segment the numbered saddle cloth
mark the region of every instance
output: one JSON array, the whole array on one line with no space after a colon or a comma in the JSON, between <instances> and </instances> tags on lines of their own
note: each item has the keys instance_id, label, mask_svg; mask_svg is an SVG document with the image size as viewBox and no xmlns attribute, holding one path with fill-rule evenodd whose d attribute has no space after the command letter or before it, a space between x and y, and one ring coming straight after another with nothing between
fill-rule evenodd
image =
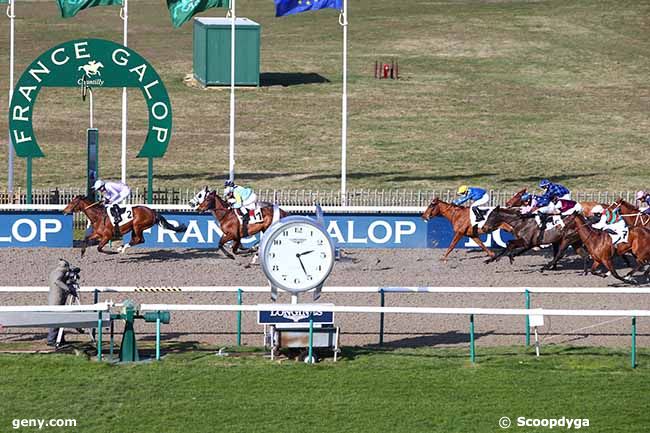
<instances>
[{"instance_id":1,"label":"numbered saddle cloth","mask_svg":"<svg viewBox=\"0 0 650 433\"><path fill-rule=\"evenodd\" d=\"M546 226L544 230L549 230L557 226L559 228L564 227L564 223L562 217L559 215L554 215L550 218L547 218L546 222ZM535 220L538 226L541 227L541 220L539 216L540 215L536 215Z\"/></svg>"},{"instance_id":2,"label":"numbered saddle cloth","mask_svg":"<svg viewBox=\"0 0 650 433\"><path fill-rule=\"evenodd\" d=\"M120 205L119 207L121 219L119 225L122 226L132 221L134 217L133 214L133 210L134 206L128 205ZM115 220L112 209L115 205L107 205L106 208L108 214L111 222L111 224L115 225Z\"/></svg>"},{"instance_id":3,"label":"numbered saddle cloth","mask_svg":"<svg viewBox=\"0 0 650 433\"><path fill-rule=\"evenodd\" d=\"M620 243L628 243L629 229L625 224L623 220L621 222L607 226L606 229L612 240L613 245L617 245Z\"/></svg>"},{"instance_id":4,"label":"numbered saddle cloth","mask_svg":"<svg viewBox=\"0 0 650 433\"><path fill-rule=\"evenodd\" d=\"M483 218L481 221L477 222L476 219L476 214L472 208L469 209L470 223L474 228L474 225L477 229L481 229L485 224L488 217L494 209L494 207L480 207Z\"/></svg>"},{"instance_id":5,"label":"numbered saddle cloth","mask_svg":"<svg viewBox=\"0 0 650 433\"><path fill-rule=\"evenodd\" d=\"M264 217L263 216L262 210L264 206L260 205L260 203L256 203L254 213L250 218L248 222L249 226L251 224L255 224L263 222ZM236 214L239 220L240 224L243 222L242 215L240 211L237 211Z\"/></svg>"}]
</instances>

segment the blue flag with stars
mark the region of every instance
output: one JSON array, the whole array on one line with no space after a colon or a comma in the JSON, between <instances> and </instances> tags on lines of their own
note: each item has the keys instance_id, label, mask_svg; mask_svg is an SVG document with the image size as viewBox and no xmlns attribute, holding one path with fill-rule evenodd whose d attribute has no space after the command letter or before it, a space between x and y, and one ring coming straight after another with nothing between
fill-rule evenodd
<instances>
[{"instance_id":1,"label":"blue flag with stars","mask_svg":"<svg viewBox=\"0 0 650 433\"><path fill-rule=\"evenodd\" d=\"M343 9L343 0L274 0L276 7L276 17L284 16L312 10L317 10L327 8L333 8L341 10Z\"/></svg>"}]
</instances>

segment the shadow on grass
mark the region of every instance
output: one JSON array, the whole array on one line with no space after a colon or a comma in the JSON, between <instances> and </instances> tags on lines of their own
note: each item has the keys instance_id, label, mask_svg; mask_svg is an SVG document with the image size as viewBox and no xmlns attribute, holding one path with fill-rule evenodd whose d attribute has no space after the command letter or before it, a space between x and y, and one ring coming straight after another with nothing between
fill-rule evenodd
<instances>
[{"instance_id":1,"label":"shadow on grass","mask_svg":"<svg viewBox=\"0 0 650 433\"><path fill-rule=\"evenodd\" d=\"M330 83L330 80L316 73L299 73L271 72L260 73L260 86L264 87L277 86L281 86L286 87L296 85L313 84Z\"/></svg>"},{"instance_id":2,"label":"shadow on grass","mask_svg":"<svg viewBox=\"0 0 650 433\"><path fill-rule=\"evenodd\" d=\"M597 173L594 172L590 173L566 173L559 175L552 175L548 177L551 181L556 182L562 182L579 178L586 178L604 175L606 175L609 173ZM532 182L537 183L543 177L539 175L534 175L532 176L524 176L520 177L504 178L500 179L501 182L520 183Z\"/></svg>"}]
</instances>

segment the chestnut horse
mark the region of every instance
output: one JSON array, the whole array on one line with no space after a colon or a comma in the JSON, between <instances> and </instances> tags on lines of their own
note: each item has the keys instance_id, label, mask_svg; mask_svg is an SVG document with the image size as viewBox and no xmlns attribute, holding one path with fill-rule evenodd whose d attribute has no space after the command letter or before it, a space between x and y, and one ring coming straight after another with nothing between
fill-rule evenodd
<instances>
[{"instance_id":1,"label":"chestnut horse","mask_svg":"<svg viewBox=\"0 0 650 433\"><path fill-rule=\"evenodd\" d=\"M106 210L101 201L94 202L82 195L77 195L72 200L62 211L65 215L77 212L83 212L90 222L93 230L90 234L85 236L82 244L81 255L83 258L89 240L99 240L99 244L97 250L102 253L112 254L116 252L108 252L103 250L104 246L113 238L114 232L114 227L110 219ZM151 227L157 223L166 229L176 232L183 232L187 229L183 224L177 227L169 223L162 215L147 207L143 206L133 206L133 220L120 226L120 232L122 235L132 232L130 243L124 245L117 250L123 253L128 248L144 242L143 231Z\"/></svg>"},{"instance_id":2,"label":"chestnut horse","mask_svg":"<svg viewBox=\"0 0 650 433\"><path fill-rule=\"evenodd\" d=\"M606 277L610 274L616 278L624 282L633 282L629 279L629 275L625 278L621 277L617 272L613 263L613 257L617 252L608 233L592 228L581 214L575 213L564 219L567 231L575 229L592 258L594 262L590 270L592 274ZM603 274L597 274L596 271L601 264L607 268L608 272Z\"/></svg>"},{"instance_id":3,"label":"chestnut horse","mask_svg":"<svg viewBox=\"0 0 650 433\"><path fill-rule=\"evenodd\" d=\"M199 212L211 211L216 220L218 221L223 233L219 243L219 248L229 259L234 259L233 254L239 254L239 249L241 246L241 241L244 236L243 230L243 226L236 214L236 210L232 209L227 202L223 199L214 191L208 191L206 186L204 197L196 210ZM274 221L274 209L272 205L268 204L261 208L263 219L261 223L248 223L248 235L251 236L259 232L264 232ZM232 254L225 250L224 246L228 241L233 241L232 248ZM280 219L286 217L288 213L280 209L279 214Z\"/></svg>"},{"instance_id":4,"label":"chestnut horse","mask_svg":"<svg viewBox=\"0 0 650 433\"><path fill-rule=\"evenodd\" d=\"M523 206L522 197L527 191L527 189L525 188L515 193L510 199L506 201L505 205L508 207L519 207Z\"/></svg>"},{"instance_id":5,"label":"chestnut horse","mask_svg":"<svg viewBox=\"0 0 650 433\"><path fill-rule=\"evenodd\" d=\"M447 257L457 244L465 235L478 244L481 249L487 253L490 257L494 257L495 253L488 249L479 238L480 234L488 233L497 229L487 230L483 229L477 230L470 224L470 208L456 205L445 202L434 197L425 211L421 216L425 221L437 216L442 216L451 222L453 230L455 234L446 252L440 260L446 261ZM505 224L496 228L503 228L508 231L512 228Z\"/></svg>"},{"instance_id":6,"label":"chestnut horse","mask_svg":"<svg viewBox=\"0 0 650 433\"><path fill-rule=\"evenodd\" d=\"M646 215L641 212L638 208L631 204L621 198L620 198L615 201L615 205L620 208L621 214L626 223L629 227L646 226L650 226L650 215Z\"/></svg>"}]
</instances>

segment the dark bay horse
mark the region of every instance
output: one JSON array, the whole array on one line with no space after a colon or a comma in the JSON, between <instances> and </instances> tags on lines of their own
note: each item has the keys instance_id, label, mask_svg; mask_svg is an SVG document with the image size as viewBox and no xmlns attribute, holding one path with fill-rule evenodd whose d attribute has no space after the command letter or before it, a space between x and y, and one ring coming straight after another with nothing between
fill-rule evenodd
<instances>
[{"instance_id":1,"label":"dark bay horse","mask_svg":"<svg viewBox=\"0 0 650 433\"><path fill-rule=\"evenodd\" d=\"M77 212L83 212L90 222L93 230L90 234L85 236L82 246L81 255L83 257L89 240L99 239L98 252L111 254L115 252L108 252L103 250L104 246L111 240L114 234L114 227L109 216L101 201L94 202L82 195L79 195L74 197L70 203L63 210L63 214L69 214ZM183 232L187 229L183 225L176 227L169 223L162 215L147 207L143 206L133 206L133 220L120 226L120 232L122 235L132 232L131 241L118 249L119 252L123 252L130 247L144 242L143 231L151 227L157 223L166 229L178 232Z\"/></svg>"},{"instance_id":2,"label":"dark bay horse","mask_svg":"<svg viewBox=\"0 0 650 433\"><path fill-rule=\"evenodd\" d=\"M542 270L555 269L559 260L565 253L569 246L573 246L574 250L583 257L585 273L588 255L582 246L580 239L575 231L564 230L558 226L544 231L542 238L539 237L540 229L534 217L523 215L516 209L501 208L497 206L489 216L484 227L488 230L497 228L505 223L510 226L515 239L508 241L506 249L486 262L498 260L502 256L507 254L512 264L515 257L537 246L548 244L552 244L554 256L552 261L543 266Z\"/></svg>"},{"instance_id":3,"label":"dark bay horse","mask_svg":"<svg viewBox=\"0 0 650 433\"><path fill-rule=\"evenodd\" d=\"M606 277L610 274L616 278L624 282L632 282L629 277L623 278L617 272L613 263L613 258L616 253L616 250L608 233L592 228L581 214L575 213L564 219L567 230L575 229L594 262L590 270L593 275ZM607 268L608 272L600 274L596 273L597 268L602 264Z\"/></svg>"},{"instance_id":4,"label":"dark bay horse","mask_svg":"<svg viewBox=\"0 0 650 433\"><path fill-rule=\"evenodd\" d=\"M232 209L229 204L214 191L208 191L206 186L204 198L198 206L196 210L200 212L210 211L218 222L223 233L219 243L219 249L229 258L234 259L233 254L239 254L239 249L241 246L241 241L244 236L242 224L236 214L236 210ZM272 205L268 204L267 206L262 206L261 209L263 220L259 223L248 223L248 235L251 236L259 232L263 232L273 223L274 213L274 209ZM232 248L232 254L225 250L224 246L228 241L233 241ZM280 209L279 214L280 219L286 217L288 213Z\"/></svg>"},{"instance_id":5,"label":"dark bay horse","mask_svg":"<svg viewBox=\"0 0 650 433\"><path fill-rule=\"evenodd\" d=\"M446 261L447 257L461 239L465 236L469 237L477 243L481 249L487 253L492 258L495 253L488 249L479 238L479 235L491 232L499 228L503 228L509 231L511 229L506 225L486 230L484 226L481 230L476 230L472 225L470 221L470 208L447 203L434 197L431 202L421 217L427 221L432 218L438 216L442 216L451 222L454 236L446 252L440 260Z\"/></svg>"}]
</instances>

